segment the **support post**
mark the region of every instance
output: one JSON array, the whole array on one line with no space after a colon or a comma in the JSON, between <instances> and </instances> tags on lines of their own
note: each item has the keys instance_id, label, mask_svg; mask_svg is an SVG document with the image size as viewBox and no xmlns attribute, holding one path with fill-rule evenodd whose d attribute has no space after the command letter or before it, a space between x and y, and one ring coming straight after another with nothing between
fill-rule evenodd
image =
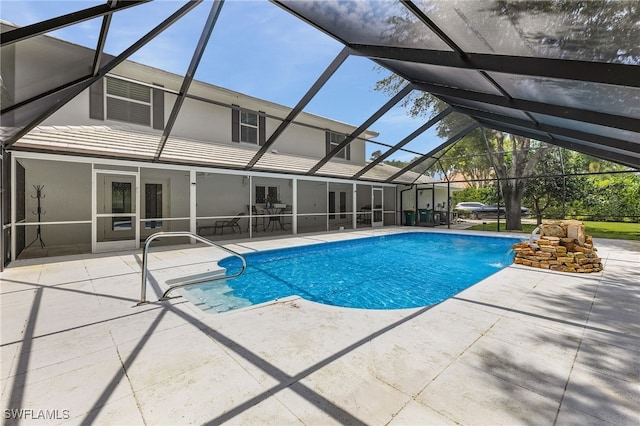
<instances>
[{"instance_id":1,"label":"support post","mask_svg":"<svg viewBox=\"0 0 640 426\"><path fill-rule=\"evenodd\" d=\"M298 226L297 225L298 206L297 189L298 179L293 177L292 184L292 232L295 236L298 232L297 231Z\"/></svg>"},{"instance_id":2,"label":"support post","mask_svg":"<svg viewBox=\"0 0 640 426\"><path fill-rule=\"evenodd\" d=\"M197 227L197 174L195 170L190 170L190 196L189 200L190 204L189 211L190 222L189 227L191 233L196 233ZM196 241L192 239L191 241L192 245L196 243Z\"/></svg>"}]
</instances>

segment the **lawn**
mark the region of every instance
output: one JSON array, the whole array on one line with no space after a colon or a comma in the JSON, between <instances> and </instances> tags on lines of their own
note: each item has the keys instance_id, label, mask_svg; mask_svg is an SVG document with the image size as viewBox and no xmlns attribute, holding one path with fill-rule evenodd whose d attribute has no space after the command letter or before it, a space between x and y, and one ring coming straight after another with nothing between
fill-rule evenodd
<instances>
[{"instance_id":1,"label":"lawn","mask_svg":"<svg viewBox=\"0 0 640 426\"><path fill-rule=\"evenodd\" d=\"M616 222L602 222L584 221L586 233L596 238L606 238L632 240L640 240L640 224L636 223ZM481 224L475 225L468 229L475 230L497 231L497 222L487 222L485 225ZM529 234L535 229L536 225L524 223L522 232ZM501 222L501 231L503 231L505 226L504 222Z\"/></svg>"}]
</instances>

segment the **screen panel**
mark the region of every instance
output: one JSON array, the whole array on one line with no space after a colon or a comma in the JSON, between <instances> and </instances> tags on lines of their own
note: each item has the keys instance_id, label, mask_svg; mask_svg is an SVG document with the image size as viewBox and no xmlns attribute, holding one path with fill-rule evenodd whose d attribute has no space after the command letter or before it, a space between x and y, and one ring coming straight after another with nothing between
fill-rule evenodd
<instances>
[{"instance_id":1,"label":"screen panel","mask_svg":"<svg viewBox=\"0 0 640 426\"><path fill-rule=\"evenodd\" d=\"M569 107L608 113L635 118L640 117L640 89L632 87L626 87L588 82L538 77L523 76L501 73L489 73L509 94L515 98L540 102Z\"/></svg>"},{"instance_id":2,"label":"screen panel","mask_svg":"<svg viewBox=\"0 0 640 426\"><path fill-rule=\"evenodd\" d=\"M422 0L417 3L425 14L449 35L465 52L567 59L617 63L639 63L637 44L639 30L637 25L638 17L637 3L632 1L588 2L570 1L566 2L524 1L511 2L476 0L446 0L428 1Z\"/></svg>"},{"instance_id":3,"label":"screen panel","mask_svg":"<svg viewBox=\"0 0 640 426\"><path fill-rule=\"evenodd\" d=\"M400 47L414 47L441 50L451 50L440 38L427 27L408 9L399 2L383 1L364 2L348 0L332 1L281 1L284 6L306 18L340 38L350 43Z\"/></svg>"},{"instance_id":4,"label":"screen panel","mask_svg":"<svg viewBox=\"0 0 640 426\"><path fill-rule=\"evenodd\" d=\"M442 66L393 60L376 60L382 65L389 68L415 82L422 82L463 89L483 93L498 95L503 95L492 84L477 71L460 68L453 68Z\"/></svg>"}]
</instances>

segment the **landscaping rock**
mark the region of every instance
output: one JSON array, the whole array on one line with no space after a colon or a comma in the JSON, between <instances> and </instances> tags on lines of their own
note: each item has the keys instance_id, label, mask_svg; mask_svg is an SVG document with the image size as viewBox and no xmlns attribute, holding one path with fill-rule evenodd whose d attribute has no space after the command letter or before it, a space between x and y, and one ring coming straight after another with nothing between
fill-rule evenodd
<instances>
[{"instance_id":1,"label":"landscaping rock","mask_svg":"<svg viewBox=\"0 0 640 426\"><path fill-rule=\"evenodd\" d=\"M585 234L584 223L577 221L562 221L544 224L540 226L540 236L537 241L530 243L526 241L514 244L512 247L515 253L514 263L532 267L572 273L587 273L598 272L602 270L601 260L596 253L597 249L593 245L592 237Z\"/></svg>"},{"instance_id":2,"label":"landscaping rock","mask_svg":"<svg viewBox=\"0 0 640 426\"><path fill-rule=\"evenodd\" d=\"M560 224L549 223L547 224L542 224L540 227L540 235L543 236L562 237L562 236L566 237L567 236L563 228Z\"/></svg>"}]
</instances>

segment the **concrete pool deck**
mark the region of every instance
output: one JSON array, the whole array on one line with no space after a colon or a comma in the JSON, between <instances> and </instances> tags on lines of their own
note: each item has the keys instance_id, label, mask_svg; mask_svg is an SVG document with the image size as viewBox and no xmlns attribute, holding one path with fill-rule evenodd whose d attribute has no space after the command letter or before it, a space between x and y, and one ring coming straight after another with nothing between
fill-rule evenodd
<instances>
[{"instance_id":1,"label":"concrete pool deck","mask_svg":"<svg viewBox=\"0 0 640 426\"><path fill-rule=\"evenodd\" d=\"M212 249L185 247L151 249L150 263L149 305L135 306L140 294L141 251L103 255L82 255L15 262L0 275L2 411L5 424L18 423L8 417L22 416L21 424L107 424L111 425L212 424L359 424L382 425L433 424L534 424L538 425L639 424L640 415L640 242L594 239L606 270L596 274L569 274L512 265L437 306L407 310L371 311L331 307L293 297L222 314L205 314L183 298L156 303L162 284L157 283L179 273L198 272ZM244 252L402 231L408 228L384 229L297 236L274 240L231 242L228 247ZM419 230L423 232L471 232Z\"/></svg>"}]
</instances>

